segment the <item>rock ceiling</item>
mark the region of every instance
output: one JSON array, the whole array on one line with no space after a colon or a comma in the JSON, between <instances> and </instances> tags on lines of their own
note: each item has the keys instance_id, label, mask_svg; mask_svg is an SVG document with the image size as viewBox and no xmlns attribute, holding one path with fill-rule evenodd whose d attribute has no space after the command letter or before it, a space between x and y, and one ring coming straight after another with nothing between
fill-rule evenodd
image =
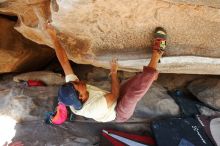
<instances>
[{"instance_id":1,"label":"rock ceiling","mask_svg":"<svg viewBox=\"0 0 220 146\"><path fill-rule=\"evenodd\" d=\"M167 51L159 66L159 71L165 73L207 74L220 74L220 0L214 0L211 1L207 0L119 0L56 0L0 0L0 13L7 15L14 15L18 16L18 21L15 29L27 38L35 42L53 47L49 38L42 28L42 24L46 21L50 21L56 28L58 32L58 36L67 52L69 58L75 62L85 64L90 64L101 67L109 68L109 60L113 57L119 58L120 70L135 71L140 71L144 65L146 65L150 58L150 47L152 40L152 33L156 26L163 26L168 31Z\"/></svg>"}]
</instances>

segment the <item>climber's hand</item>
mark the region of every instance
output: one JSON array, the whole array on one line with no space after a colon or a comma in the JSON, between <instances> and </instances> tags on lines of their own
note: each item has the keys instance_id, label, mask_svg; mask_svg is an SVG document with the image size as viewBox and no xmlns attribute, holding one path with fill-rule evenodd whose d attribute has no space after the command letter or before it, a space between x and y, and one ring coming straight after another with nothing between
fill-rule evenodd
<instances>
[{"instance_id":1,"label":"climber's hand","mask_svg":"<svg viewBox=\"0 0 220 146\"><path fill-rule=\"evenodd\" d=\"M45 29L48 33L50 36L55 37L56 35L56 31L54 27L49 23L46 23L45 25Z\"/></svg>"},{"instance_id":2,"label":"climber's hand","mask_svg":"<svg viewBox=\"0 0 220 146\"><path fill-rule=\"evenodd\" d=\"M111 69L111 74L116 73L117 73L118 67L118 62L116 61L119 61L115 58L113 58L110 63L111 67L110 71Z\"/></svg>"}]
</instances>

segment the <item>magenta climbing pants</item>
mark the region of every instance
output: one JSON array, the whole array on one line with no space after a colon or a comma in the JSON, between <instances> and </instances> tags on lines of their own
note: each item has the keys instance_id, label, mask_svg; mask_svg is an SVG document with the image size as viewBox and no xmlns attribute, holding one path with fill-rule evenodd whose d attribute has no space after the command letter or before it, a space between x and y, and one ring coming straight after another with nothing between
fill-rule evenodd
<instances>
[{"instance_id":1,"label":"magenta climbing pants","mask_svg":"<svg viewBox=\"0 0 220 146\"><path fill-rule=\"evenodd\" d=\"M156 71L155 69L148 67L144 67L143 70L143 72L139 73L133 77L123 84L121 85L120 90L120 94L116 108L116 117L115 121L118 122L124 122L126 121L133 115L136 105L141 98L143 97L150 87L152 85L153 81L157 79L158 75L157 69Z\"/></svg>"}]
</instances>

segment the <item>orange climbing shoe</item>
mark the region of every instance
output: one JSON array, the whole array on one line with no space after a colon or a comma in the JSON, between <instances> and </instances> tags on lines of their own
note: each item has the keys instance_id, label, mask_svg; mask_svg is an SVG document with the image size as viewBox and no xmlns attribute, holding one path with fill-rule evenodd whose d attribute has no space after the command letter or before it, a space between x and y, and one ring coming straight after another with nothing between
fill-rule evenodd
<instances>
[{"instance_id":1,"label":"orange climbing shoe","mask_svg":"<svg viewBox=\"0 0 220 146\"><path fill-rule=\"evenodd\" d=\"M166 46L166 42L167 34L165 30L166 29L161 28L163 27L158 27L155 29L154 36L154 41L153 45L152 50L155 50L159 52L159 53L163 53L165 50Z\"/></svg>"}]
</instances>

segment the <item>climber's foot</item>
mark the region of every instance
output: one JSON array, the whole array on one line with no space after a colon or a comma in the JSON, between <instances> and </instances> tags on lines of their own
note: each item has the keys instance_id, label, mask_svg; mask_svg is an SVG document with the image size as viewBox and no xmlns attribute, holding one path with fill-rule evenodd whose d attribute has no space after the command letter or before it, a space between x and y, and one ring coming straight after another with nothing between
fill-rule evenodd
<instances>
[{"instance_id":1,"label":"climber's foot","mask_svg":"<svg viewBox=\"0 0 220 146\"><path fill-rule=\"evenodd\" d=\"M158 27L155 29L154 36L154 42L152 48L153 53L159 53L157 54L161 56L160 57L162 56L165 51L166 46L166 42L167 34L165 30L165 29L162 28L162 27Z\"/></svg>"}]
</instances>

